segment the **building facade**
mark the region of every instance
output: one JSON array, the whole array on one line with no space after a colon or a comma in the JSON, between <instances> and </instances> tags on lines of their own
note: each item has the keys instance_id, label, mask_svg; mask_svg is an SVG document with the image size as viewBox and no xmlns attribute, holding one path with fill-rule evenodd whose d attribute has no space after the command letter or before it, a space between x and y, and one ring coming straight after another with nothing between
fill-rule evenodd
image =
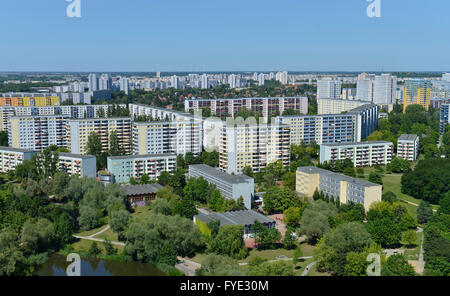
<instances>
[{"instance_id":1,"label":"building facade","mask_svg":"<svg viewBox=\"0 0 450 296\"><path fill-rule=\"evenodd\" d=\"M70 176L77 175L82 177L95 178L97 173L96 164L96 157L91 155L82 155L69 153L65 153L59 152L59 170L65 172Z\"/></svg>"},{"instance_id":2,"label":"building facade","mask_svg":"<svg viewBox=\"0 0 450 296\"><path fill-rule=\"evenodd\" d=\"M332 99L326 98L324 99L319 99L318 102L318 113L319 115L326 114L339 114L345 112L347 112L355 108L368 104L368 102L366 101L354 100Z\"/></svg>"},{"instance_id":3,"label":"building facade","mask_svg":"<svg viewBox=\"0 0 450 296\"><path fill-rule=\"evenodd\" d=\"M195 155L199 155L202 151L202 146L203 142L201 129L202 123L190 119L190 121L167 121L145 122L133 122L132 138L133 154L150 154L173 153L185 155L186 153L191 152Z\"/></svg>"},{"instance_id":4,"label":"building facade","mask_svg":"<svg viewBox=\"0 0 450 296\"><path fill-rule=\"evenodd\" d=\"M443 134L445 133L445 129L448 124L450 124L450 104L442 104L440 110L440 133Z\"/></svg>"},{"instance_id":5,"label":"building facade","mask_svg":"<svg viewBox=\"0 0 450 296\"><path fill-rule=\"evenodd\" d=\"M51 116L14 116L9 119L8 126L8 137L9 147L24 149L29 149L39 151L43 150L49 146L54 145L61 148L67 148L67 117L59 115L55 115Z\"/></svg>"},{"instance_id":6,"label":"building facade","mask_svg":"<svg viewBox=\"0 0 450 296\"><path fill-rule=\"evenodd\" d=\"M26 160L30 160L35 153L33 150L25 149L21 149L6 147L0 147L0 172L6 174L10 171L14 171L16 166L22 164Z\"/></svg>"},{"instance_id":7,"label":"building facade","mask_svg":"<svg viewBox=\"0 0 450 296\"><path fill-rule=\"evenodd\" d=\"M296 174L296 191L301 194L310 197L312 197L316 189L320 192L339 200L341 204L346 204L351 202L363 205L366 212L369 210L371 204L375 202L380 202L382 197L382 186L378 184L373 183L360 179L350 177L342 174L338 174L333 172L315 167L298 167Z\"/></svg>"},{"instance_id":8,"label":"building facade","mask_svg":"<svg viewBox=\"0 0 450 296\"><path fill-rule=\"evenodd\" d=\"M404 92L403 97L403 111L405 114L407 106L416 104L422 106L426 110L428 110L431 102L432 83L429 81L421 79L413 79L405 82Z\"/></svg>"},{"instance_id":9,"label":"building facade","mask_svg":"<svg viewBox=\"0 0 450 296\"><path fill-rule=\"evenodd\" d=\"M102 152L107 152L110 148L110 136L112 132L116 132L117 134L119 145L123 150L124 154L131 154L131 118L125 117L121 118L97 118L75 119L71 119L67 120L67 145L71 152L77 154L87 154L87 149L88 137L94 132L99 135L102 147Z\"/></svg>"},{"instance_id":10,"label":"building facade","mask_svg":"<svg viewBox=\"0 0 450 296\"><path fill-rule=\"evenodd\" d=\"M202 177L211 184L214 184L225 198L237 200L241 197L243 198L245 207L250 210L253 202L254 192L254 179L245 175L231 175L210 166L202 164L197 165L189 165L189 178L197 178Z\"/></svg>"},{"instance_id":11,"label":"building facade","mask_svg":"<svg viewBox=\"0 0 450 296\"><path fill-rule=\"evenodd\" d=\"M328 99L326 98L335 99L340 99L341 95L341 90L342 82L339 80L337 80L329 78L325 78L317 81L317 99Z\"/></svg>"},{"instance_id":12,"label":"building facade","mask_svg":"<svg viewBox=\"0 0 450 296\"><path fill-rule=\"evenodd\" d=\"M238 111L244 108L260 113L265 117L277 115L282 115L284 111L289 109L300 112L302 114L307 114L308 110L308 97L274 97L266 98L262 97L260 98L245 98L223 99L193 99L185 100L185 111L187 112L199 110L210 109L212 115L220 117L227 117L229 116L234 117Z\"/></svg>"},{"instance_id":13,"label":"building facade","mask_svg":"<svg viewBox=\"0 0 450 296\"><path fill-rule=\"evenodd\" d=\"M419 138L417 135L411 134L403 134L399 137L397 145L397 157L400 158L405 159L409 161L413 161L417 160L419 152Z\"/></svg>"},{"instance_id":14,"label":"building facade","mask_svg":"<svg viewBox=\"0 0 450 296\"><path fill-rule=\"evenodd\" d=\"M326 144L320 145L320 163L328 162L329 163L338 160L350 159L353 163L355 167L362 167L375 165L377 164L382 165L386 165L392 161L394 147L392 142L380 141L372 141L368 142Z\"/></svg>"},{"instance_id":15,"label":"building facade","mask_svg":"<svg viewBox=\"0 0 450 296\"><path fill-rule=\"evenodd\" d=\"M107 157L107 171L112 174L113 178L116 183L128 183L132 177L139 181L142 175L147 174L150 180L156 179L160 176L161 172L166 171L172 174L176 169L176 162L177 154L155 154L151 155L142 155L120 156Z\"/></svg>"},{"instance_id":16,"label":"building facade","mask_svg":"<svg viewBox=\"0 0 450 296\"><path fill-rule=\"evenodd\" d=\"M21 106L25 107L40 106L53 106L60 105L60 100L59 96L49 96L36 94L12 94L10 95L4 95L0 97L0 106L6 106L17 107Z\"/></svg>"},{"instance_id":17,"label":"building facade","mask_svg":"<svg viewBox=\"0 0 450 296\"><path fill-rule=\"evenodd\" d=\"M253 124L227 124L223 126L220 133L219 156L220 169L230 174L241 174L244 167L251 167L255 173L264 168L269 164L280 160L284 166L288 166L290 162L290 130L289 126L281 124Z\"/></svg>"}]
</instances>

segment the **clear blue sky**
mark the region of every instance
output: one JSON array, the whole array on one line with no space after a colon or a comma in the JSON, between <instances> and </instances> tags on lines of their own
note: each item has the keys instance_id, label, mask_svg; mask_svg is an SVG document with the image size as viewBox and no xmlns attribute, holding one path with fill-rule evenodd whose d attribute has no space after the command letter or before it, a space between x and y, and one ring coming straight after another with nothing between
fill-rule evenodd
<instances>
[{"instance_id":1,"label":"clear blue sky","mask_svg":"<svg viewBox=\"0 0 450 296\"><path fill-rule=\"evenodd\" d=\"M367 18L366 9L369 4L366 0L129 0L82 0L82 18L70 18L66 17L66 7L70 4L64 0L0 0L0 71L245 71L249 70L260 71L276 70L307 71L450 71L450 17L450 0L382 0L382 18Z\"/></svg>"}]
</instances>

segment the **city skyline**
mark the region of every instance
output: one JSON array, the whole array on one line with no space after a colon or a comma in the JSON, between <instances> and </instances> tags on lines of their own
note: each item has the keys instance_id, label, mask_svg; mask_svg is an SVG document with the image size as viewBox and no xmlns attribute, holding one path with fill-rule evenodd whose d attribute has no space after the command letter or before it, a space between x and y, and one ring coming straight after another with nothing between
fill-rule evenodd
<instances>
[{"instance_id":1,"label":"city skyline","mask_svg":"<svg viewBox=\"0 0 450 296\"><path fill-rule=\"evenodd\" d=\"M3 38L7 41L0 50L0 71L13 72L43 71L56 72L64 71L77 72L162 72L273 71L338 71L343 72L448 71L450 67L450 58L446 53L450 47L450 42L444 38L450 21L444 16L450 5L444 0L433 1L433 5L425 5L423 1L381 1L381 18L369 18L366 13L369 2L362 0L351 0L337 3L330 0L308 1L285 1L275 3L268 1L256 1L217 3L202 0L192 4L174 0L169 3L148 3L141 1L124 2L116 0L81 1L81 18L70 18L66 15L67 1L45 1L33 2L5 0L0 15L0 23L6 29ZM21 23L16 21L17 14L22 17Z\"/></svg>"}]
</instances>

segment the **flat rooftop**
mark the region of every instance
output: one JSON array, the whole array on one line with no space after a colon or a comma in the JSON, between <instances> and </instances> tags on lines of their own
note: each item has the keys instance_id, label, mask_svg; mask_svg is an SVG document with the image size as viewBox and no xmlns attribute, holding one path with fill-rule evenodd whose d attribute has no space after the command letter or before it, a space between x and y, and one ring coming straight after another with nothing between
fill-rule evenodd
<instances>
[{"instance_id":1,"label":"flat rooftop","mask_svg":"<svg viewBox=\"0 0 450 296\"><path fill-rule=\"evenodd\" d=\"M34 152L34 150L28 149L24 149L8 147L0 146L0 151L4 151L17 152Z\"/></svg>"},{"instance_id":2,"label":"flat rooftop","mask_svg":"<svg viewBox=\"0 0 450 296\"><path fill-rule=\"evenodd\" d=\"M253 225L256 220L261 223L276 223L274 220L255 211L251 210L243 210L239 211L233 211L221 213L212 213L207 215L201 214L203 215L196 215L195 218L198 219L207 224L214 221L220 221L220 226L231 225Z\"/></svg>"},{"instance_id":3,"label":"flat rooftop","mask_svg":"<svg viewBox=\"0 0 450 296\"><path fill-rule=\"evenodd\" d=\"M333 147L352 146L361 146L370 145L385 144L389 144L393 145L393 143L388 141L364 141L366 142L361 142L343 143L335 143L325 144L321 144L321 146Z\"/></svg>"},{"instance_id":4,"label":"flat rooftop","mask_svg":"<svg viewBox=\"0 0 450 296\"><path fill-rule=\"evenodd\" d=\"M209 175L215 178L221 179L229 183L235 184L244 183L248 183L248 182L253 180L254 179L250 177L245 175L231 175L213 167L203 164L198 164L194 165L189 165L189 170L193 169L192 168L200 171L206 175Z\"/></svg>"},{"instance_id":5,"label":"flat rooftop","mask_svg":"<svg viewBox=\"0 0 450 296\"><path fill-rule=\"evenodd\" d=\"M86 159L95 158L95 156L91 155L85 155L69 153L59 152L59 156L74 158Z\"/></svg>"},{"instance_id":6,"label":"flat rooftop","mask_svg":"<svg viewBox=\"0 0 450 296\"><path fill-rule=\"evenodd\" d=\"M268 99L291 99L304 98L308 98L305 96L296 96L294 97L250 97L232 98L226 98L208 99L203 99L193 98L185 100L187 101L211 101L230 100L240 100L259 99L265 100Z\"/></svg>"},{"instance_id":7,"label":"flat rooftop","mask_svg":"<svg viewBox=\"0 0 450 296\"><path fill-rule=\"evenodd\" d=\"M309 167L300 167L296 170L306 173L311 174L316 174L325 175L330 177L335 178L341 181L346 181L349 183L357 184L366 187L382 186L381 185L364 180L356 178L353 178L339 173L335 173L327 170L311 166L307 166Z\"/></svg>"},{"instance_id":8,"label":"flat rooftop","mask_svg":"<svg viewBox=\"0 0 450 296\"><path fill-rule=\"evenodd\" d=\"M133 155L115 156L110 156L106 158L108 159L114 160L127 159L133 159L152 158L173 157L177 157L176 153L163 153L159 154L155 154L139 155Z\"/></svg>"},{"instance_id":9,"label":"flat rooftop","mask_svg":"<svg viewBox=\"0 0 450 296\"><path fill-rule=\"evenodd\" d=\"M133 103L129 105L133 105L148 108L162 111L167 112L169 112L179 114L181 115L193 117L193 115L189 113L181 111L171 109L160 107L152 106L144 104L139 104Z\"/></svg>"},{"instance_id":10,"label":"flat rooftop","mask_svg":"<svg viewBox=\"0 0 450 296\"><path fill-rule=\"evenodd\" d=\"M153 183L155 184L132 185L125 185L120 187L125 191L126 196L132 196L148 194L155 193L160 189L164 187L163 186L157 183Z\"/></svg>"},{"instance_id":11,"label":"flat rooftop","mask_svg":"<svg viewBox=\"0 0 450 296\"><path fill-rule=\"evenodd\" d=\"M398 139L398 140L407 141L414 141L416 140L418 136L414 134L402 134Z\"/></svg>"}]
</instances>

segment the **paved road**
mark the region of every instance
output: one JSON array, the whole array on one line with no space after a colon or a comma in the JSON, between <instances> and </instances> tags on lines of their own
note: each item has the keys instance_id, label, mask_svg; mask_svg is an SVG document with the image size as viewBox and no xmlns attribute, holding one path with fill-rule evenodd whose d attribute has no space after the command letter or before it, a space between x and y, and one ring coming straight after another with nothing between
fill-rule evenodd
<instances>
[{"instance_id":1,"label":"paved road","mask_svg":"<svg viewBox=\"0 0 450 296\"><path fill-rule=\"evenodd\" d=\"M301 276L306 276L313 265L314 266L317 262L318 261L313 261L313 262L306 266L305 270L302 272Z\"/></svg>"},{"instance_id":2,"label":"paved road","mask_svg":"<svg viewBox=\"0 0 450 296\"><path fill-rule=\"evenodd\" d=\"M197 269L201 268L201 265L198 263L178 256L177 259L180 261L175 266L178 270L182 271L185 275L190 276L194 276Z\"/></svg>"}]
</instances>

